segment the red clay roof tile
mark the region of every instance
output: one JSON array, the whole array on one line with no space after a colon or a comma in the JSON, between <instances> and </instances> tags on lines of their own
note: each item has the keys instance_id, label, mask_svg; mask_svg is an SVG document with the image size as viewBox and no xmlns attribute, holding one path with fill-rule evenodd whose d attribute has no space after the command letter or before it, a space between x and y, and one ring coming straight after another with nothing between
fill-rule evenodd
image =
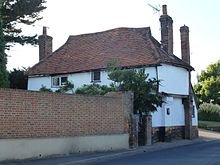
<instances>
[{"instance_id":1,"label":"red clay roof tile","mask_svg":"<svg viewBox=\"0 0 220 165\"><path fill-rule=\"evenodd\" d=\"M193 70L191 66L184 62L180 59L173 55L170 55L162 49L160 43L155 40L151 35L151 32L149 27L145 28L118 28L102 32L74 36L70 36L65 44L58 49L49 56L42 60L30 69L26 74L30 76L37 75L45 75L62 74L80 72L106 68L108 63L115 61L117 61L120 66L125 67L133 67L153 65L158 65L162 63L166 63L172 65L174 65L188 69Z\"/></svg>"}]
</instances>

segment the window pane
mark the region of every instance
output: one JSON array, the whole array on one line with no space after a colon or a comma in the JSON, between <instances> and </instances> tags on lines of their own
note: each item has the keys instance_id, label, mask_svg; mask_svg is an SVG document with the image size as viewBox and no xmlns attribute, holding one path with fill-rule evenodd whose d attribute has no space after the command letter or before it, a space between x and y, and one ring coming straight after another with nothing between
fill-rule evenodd
<instances>
[{"instance_id":1,"label":"window pane","mask_svg":"<svg viewBox=\"0 0 220 165\"><path fill-rule=\"evenodd\" d=\"M192 118L195 118L195 106L193 104L192 111Z\"/></svg>"},{"instance_id":2,"label":"window pane","mask_svg":"<svg viewBox=\"0 0 220 165\"><path fill-rule=\"evenodd\" d=\"M93 73L93 81L100 81L100 71L96 71L94 72Z\"/></svg>"},{"instance_id":3,"label":"window pane","mask_svg":"<svg viewBox=\"0 0 220 165\"><path fill-rule=\"evenodd\" d=\"M61 85L65 85L66 84L68 80L67 77L61 77Z\"/></svg>"},{"instance_id":4,"label":"window pane","mask_svg":"<svg viewBox=\"0 0 220 165\"><path fill-rule=\"evenodd\" d=\"M52 86L59 86L59 77L55 77L53 78L52 79Z\"/></svg>"}]
</instances>

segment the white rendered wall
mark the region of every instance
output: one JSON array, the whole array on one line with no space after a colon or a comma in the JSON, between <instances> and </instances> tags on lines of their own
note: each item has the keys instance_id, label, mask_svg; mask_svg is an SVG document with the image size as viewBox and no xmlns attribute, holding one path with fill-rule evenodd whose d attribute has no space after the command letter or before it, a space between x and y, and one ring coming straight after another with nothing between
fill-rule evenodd
<instances>
[{"instance_id":1,"label":"white rendered wall","mask_svg":"<svg viewBox=\"0 0 220 165\"><path fill-rule=\"evenodd\" d=\"M146 74L150 75L148 77L148 79L157 78L156 67L148 67L146 68L145 69L145 74Z\"/></svg>"},{"instance_id":2,"label":"white rendered wall","mask_svg":"<svg viewBox=\"0 0 220 165\"><path fill-rule=\"evenodd\" d=\"M159 92L163 92L173 94L188 95L189 93L189 73L186 69L169 65L163 64L162 66L158 66L158 77L160 81L161 79L161 85L159 88Z\"/></svg>"},{"instance_id":3,"label":"white rendered wall","mask_svg":"<svg viewBox=\"0 0 220 165\"><path fill-rule=\"evenodd\" d=\"M91 151L105 151L110 150L129 149L129 138L128 134L119 134L118 135L114 135L92 136L79 137L59 138L53 138L21 139L0 139L0 161L18 159L36 158L45 157L50 155L65 154L84 152Z\"/></svg>"},{"instance_id":4,"label":"white rendered wall","mask_svg":"<svg viewBox=\"0 0 220 165\"><path fill-rule=\"evenodd\" d=\"M182 103L182 99L180 98L167 97L165 100L167 102L163 104L163 106L158 108L158 111L152 113L152 125L153 127L170 126L184 126L185 124L185 118L184 107ZM170 109L170 113L168 116L166 109L168 108Z\"/></svg>"},{"instance_id":5,"label":"white rendered wall","mask_svg":"<svg viewBox=\"0 0 220 165\"><path fill-rule=\"evenodd\" d=\"M47 88L51 88L51 77L29 77L28 80L28 90L32 90L37 91L42 87L42 85L46 87Z\"/></svg>"},{"instance_id":6,"label":"white rendered wall","mask_svg":"<svg viewBox=\"0 0 220 165\"><path fill-rule=\"evenodd\" d=\"M157 75L159 80L161 80L161 85L159 88L159 92L164 92L168 93L184 95L188 95L188 90L189 92L188 85L189 81L188 72L187 70L179 67L176 67L168 65L164 65L162 66L158 66L158 76L156 71L156 67L149 67L145 68L145 73L150 75L149 76L148 78L157 78ZM85 72L83 73L77 73L65 75L59 75L62 76L67 76L69 81L73 83L75 87L73 88L76 89L85 84L92 84L91 79L91 72ZM54 92L55 91L59 88L53 88L51 84L51 77L49 76L47 77L33 77L28 78L28 90L39 90L42 86L43 85L47 87L47 88L51 88ZM103 85L109 85L112 81L108 79L108 72L102 71L101 72L101 82L98 82L98 84Z\"/></svg>"},{"instance_id":7,"label":"white rendered wall","mask_svg":"<svg viewBox=\"0 0 220 165\"><path fill-rule=\"evenodd\" d=\"M38 91L42 86L43 85L55 91L60 88L52 87L51 82L52 84L51 77L49 76L47 77L29 77L28 80L28 90L31 90ZM62 76L67 76L69 81L74 84L74 90L75 90L85 84L91 84L94 82L91 82L91 72L84 72L82 73L78 73L63 75L59 75ZM109 85L113 82L112 81L108 79L108 72L104 71L101 71L101 81L99 82L97 82L97 84L104 85ZM150 75L149 76L148 78L156 78L156 68L154 67L149 67L145 69L145 73Z\"/></svg>"}]
</instances>

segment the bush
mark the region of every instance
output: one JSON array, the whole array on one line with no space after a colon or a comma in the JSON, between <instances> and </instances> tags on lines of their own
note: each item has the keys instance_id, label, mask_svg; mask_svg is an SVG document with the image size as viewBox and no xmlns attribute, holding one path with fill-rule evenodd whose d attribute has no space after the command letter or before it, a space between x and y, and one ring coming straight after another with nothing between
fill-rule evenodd
<instances>
[{"instance_id":1,"label":"bush","mask_svg":"<svg viewBox=\"0 0 220 165\"><path fill-rule=\"evenodd\" d=\"M47 86L42 85L40 89L39 90L39 91L44 92L53 92L51 89L46 87Z\"/></svg>"},{"instance_id":2,"label":"bush","mask_svg":"<svg viewBox=\"0 0 220 165\"><path fill-rule=\"evenodd\" d=\"M116 91L116 89L112 86L109 87L105 85L93 84L89 85L83 85L83 86L76 89L75 93L78 94L96 95L104 95L109 92L114 91Z\"/></svg>"},{"instance_id":3,"label":"bush","mask_svg":"<svg viewBox=\"0 0 220 165\"><path fill-rule=\"evenodd\" d=\"M220 123L220 106L216 104L208 103L204 103L200 105L199 118L199 120L206 121L219 121Z\"/></svg>"}]
</instances>

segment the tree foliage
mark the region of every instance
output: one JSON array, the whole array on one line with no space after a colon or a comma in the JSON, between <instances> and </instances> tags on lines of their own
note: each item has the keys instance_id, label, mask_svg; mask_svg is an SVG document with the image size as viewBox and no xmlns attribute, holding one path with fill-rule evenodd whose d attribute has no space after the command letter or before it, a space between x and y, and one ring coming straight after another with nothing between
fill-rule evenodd
<instances>
[{"instance_id":1,"label":"tree foliage","mask_svg":"<svg viewBox=\"0 0 220 165\"><path fill-rule=\"evenodd\" d=\"M21 89L25 89L26 91L27 87L27 80L28 78L26 74L25 76L25 72L28 70L25 68L19 69L15 69L15 67L12 72L11 70L9 74L10 88Z\"/></svg>"},{"instance_id":2,"label":"tree foliage","mask_svg":"<svg viewBox=\"0 0 220 165\"><path fill-rule=\"evenodd\" d=\"M61 93L65 93L69 91L71 91L72 95L74 93L73 88L74 90L74 84L68 81L67 83L66 81L66 84L62 86L57 90L56 91L56 92Z\"/></svg>"},{"instance_id":3,"label":"tree foliage","mask_svg":"<svg viewBox=\"0 0 220 165\"><path fill-rule=\"evenodd\" d=\"M195 85L194 88L196 94L198 98L200 103L205 102L209 103L220 104L220 61L217 62L209 65L206 70L203 70L198 78L198 84Z\"/></svg>"},{"instance_id":4,"label":"tree foliage","mask_svg":"<svg viewBox=\"0 0 220 165\"><path fill-rule=\"evenodd\" d=\"M32 36L26 36L22 34L22 28L18 26L23 25L32 25L37 21L43 18L38 14L46 8L43 4L47 2L44 0L4 0L3 7L2 6L3 25L3 29L5 41L7 43L18 43L23 45L24 44L28 43L33 45L37 43L36 34Z\"/></svg>"},{"instance_id":5,"label":"tree foliage","mask_svg":"<svg viewBox=\"0 0 220 165\"><path fill-rule=\"evenodd\" d=\"M8 77L8 73L6 69L7 59L7 57L5 51L5 43L3 33L2 18L1 9L0 11L0 85L1 89L3 87L8 87L9 85ZM0 5L0 10L1 8L1 3Z\"/></svg>"},{"instance_id":6,"label":"tree foliage","mask_svg":"<svg viewBox=\"0 0 220 165\"><path fill-rule=\"evenodd\" d=\"M112 86L110 86L110 87L106 85L92 84L88 85L84 84L83 86L76 89L75 93L78 94L96 95L105 95L107 93L112 91L116 91L116 89Z\"/></svg>"},{"instance_id":7,"label":"tree foliage","mask_svg":"<svg viewBox=\"0 0 220 165\"><path fill-rule=\"evenodd\" d=\"M208 121L219 121L220 123L220 106L217 104L208 103L204 103L200 105L200 110L198 116L199 114L199 120Z\"/></svg>"},{"instance_id":8,"label":"tree foliage","mask_svg":"<svg viewBox=\"0 0 220 165\"><path fill-rule=\"evenodd\" d=\"M158 80L154 79L148 79L148 75L145 74L145 70L144 69L134 70L127 70L115 69L109 73L109 79L113 81L116 88L120 91L132 91L134 94L134 109L135 113L143 113L141 112L147 113L156 111L158 106L162 106L163 101L162 99L162 95L158 92L159 82Z\"/></svg>"}]
</instances>

